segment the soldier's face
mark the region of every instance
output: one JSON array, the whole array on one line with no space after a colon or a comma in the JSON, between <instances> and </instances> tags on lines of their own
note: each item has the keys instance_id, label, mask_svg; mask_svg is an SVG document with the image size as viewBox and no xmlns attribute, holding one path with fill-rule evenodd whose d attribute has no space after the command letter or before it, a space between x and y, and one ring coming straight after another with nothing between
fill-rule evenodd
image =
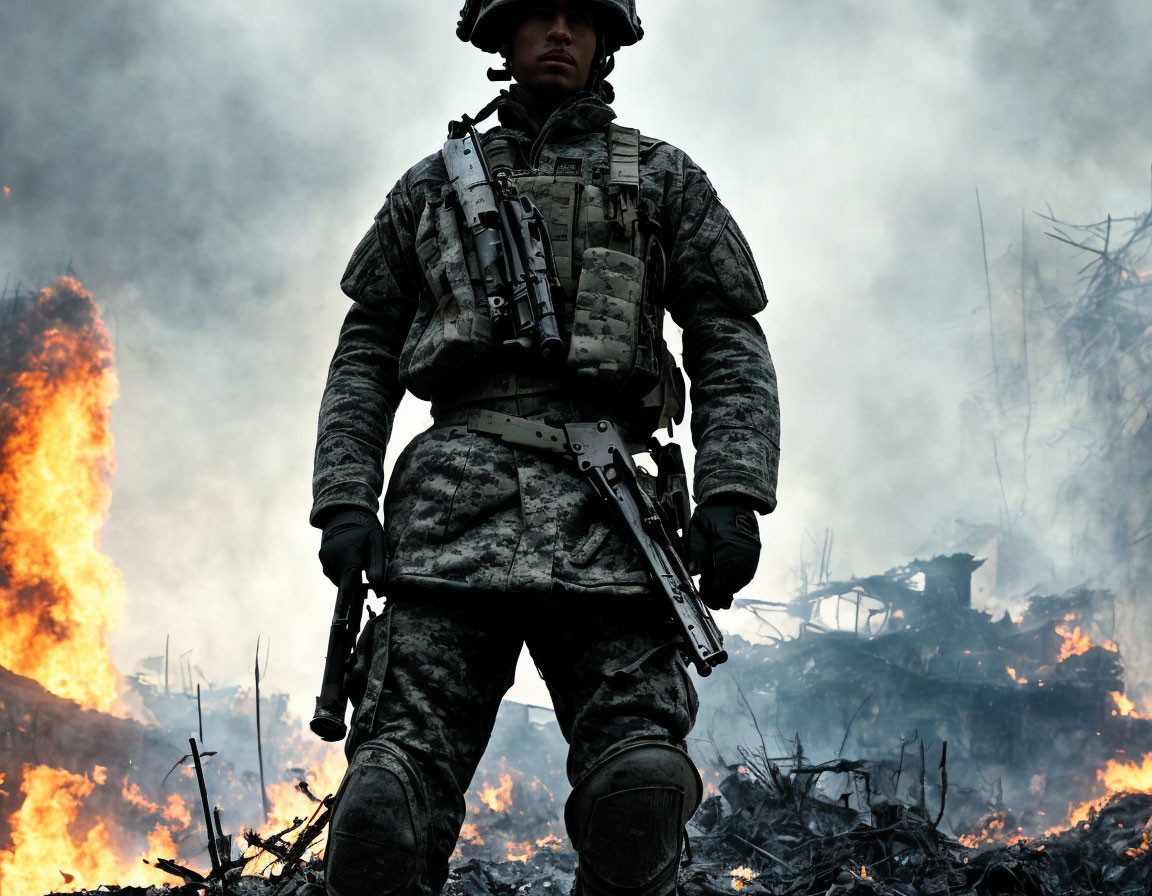
<instances>
[{"instance_id":1,"label":"soldier's face","mask_svg":"<svg viewBox=\"0 0 1152 896\"><path fill-rule=\"evenodd\" d=\"M511 49L511 71L517 82L531 91L573 93L583 89L588 82L597 44L595 23L591 11L582 3L556 0L556 2L530 4L513 37Z\"/></svg>"}]
</instances>

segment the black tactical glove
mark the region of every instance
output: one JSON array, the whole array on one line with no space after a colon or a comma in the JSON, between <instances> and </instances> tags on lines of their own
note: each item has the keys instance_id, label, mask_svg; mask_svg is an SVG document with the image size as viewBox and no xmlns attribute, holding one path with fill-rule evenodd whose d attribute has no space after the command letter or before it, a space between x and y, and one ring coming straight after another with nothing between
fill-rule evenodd
<instances>
[{"instance_id":1,"label":"black tactical glove","mask_svg":"<svg viewBox=\"0 0 1152 896\"><path fill-rule=\"evenodd\" d=\"M366 572L368 584L378 595L382 593L385 569L384 533L377 516L360 509L351 508L332 512L324 521L319 556L325 575L339 588L342 572L347 569L356 569Z\"/></svg>"},{"instance_id":2,"label":"black tactical glove","mask_svg":"<svg viewBox=\"0 0 1152 896\"><path fill-rule=\"evenodd\" d=\"M722 495L697 507L693 513L689 529L689 549L691 560L701 573L700 587L702 600L710 608L716 610L731 608L734 594L751 581L757 567L761 546L756 516L752 509L737 496Z\"/></svg>"}]
</instances>

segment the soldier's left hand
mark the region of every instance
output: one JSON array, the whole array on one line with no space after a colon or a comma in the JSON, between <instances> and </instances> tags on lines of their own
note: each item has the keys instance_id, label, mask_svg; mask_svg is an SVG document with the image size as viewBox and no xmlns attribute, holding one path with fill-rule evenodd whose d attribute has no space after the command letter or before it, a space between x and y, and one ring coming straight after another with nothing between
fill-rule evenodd
<instances>
[{"instance_id":1,"label":"soldier's left hand","mask_svg":"<svg viewBox=\"0 0 1152 896\"><path fill-rule=\"evenodd\" d=\"M731 607L734 595L751 581L757 568L761 545L755 512L736 496L719 496L697 507L693 513L689 529L689 556L701 572L700 588L702 601L710 608L717 610Z\"/></svg>"}]
</instances>

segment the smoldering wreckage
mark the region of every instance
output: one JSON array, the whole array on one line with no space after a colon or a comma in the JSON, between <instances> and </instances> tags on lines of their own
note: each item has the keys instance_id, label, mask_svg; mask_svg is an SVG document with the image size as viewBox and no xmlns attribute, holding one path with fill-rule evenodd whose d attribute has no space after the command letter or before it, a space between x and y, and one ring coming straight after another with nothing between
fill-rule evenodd
<instances>
[{"instance_id":1,"label":"smoldering wreckage","mask_svg":"<svg viewBox=\"0 0 1152 896\"><path fill-rule=\"evenodd\" d=\"M1066 362L1066 383L1093 409L1097 448L1066 488L1082 495L1092 482L1124 482L1092 529L1122 574L1111 588L1085 586L1050 594L1035 587L1038 550L1009 525L957 527L949 552L871 576L833 582L828 573L829 539L815 564L801 564L801 588L789 602L744 599L743 608L763 619L760 639L728 638L728 664L699 684L704 711L690 748L706 781L706 798L689 826L680 886L688 894L989 894L1152 894L1152 708L1128 696L1117 620L1148 578L1148 533L1152 531L1152 376L1152 272L1141 271L1152 246L1152 214L1076 228L1049 220L1052 234L1090 256L1077 294L1062 305L1021 257L1021 307L1028 275ZM343 757L304 738L284 695L260 695L260 654L254 689L211 688L187 655L152 658L132 679L116 716L109 701L61 691L43 664L29 666L8 643L0 688L0 894L20 893L321 894L324 830ZM453 896L565 893L573 883L575 859L563 836L565 744L547 710L507 703L468 797L469 811L447 890ZM33 406L46 418L55 398L36 399L30 370L55 370L41 385L58 391L59 366L83 357L97 380L110 369L110 350L90 296L72 279L35 294L17 295L8 312L37 322L2 346L7 389L0 417L0 471L25 461L30 440L19 435ZM59 637L63 626L46 624L43 605L82 599L82 589L61 568L29 576L8 539L0 541L0 588L10 629ZM993 613L973 606L976 579L1003 604L1025 609ZM19 500L5 479L5 519L19 519ZM994 400L1016 387L1006 364ZM47 332L74 334L70 350ZM796 625L786 638L778 629L785 617Z\"/></svg>"}]
</instances>

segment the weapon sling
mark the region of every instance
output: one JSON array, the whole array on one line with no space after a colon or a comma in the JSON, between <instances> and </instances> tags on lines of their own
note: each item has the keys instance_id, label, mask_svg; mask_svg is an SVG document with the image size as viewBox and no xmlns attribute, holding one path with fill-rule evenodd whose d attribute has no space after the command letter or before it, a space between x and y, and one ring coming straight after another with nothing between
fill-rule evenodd
<instances>
[{"instance_id":1,"label":"weapon sling","mask_svg":"<svg viewBox=\"0 0 1152 896\"><path fill-rule=\"evenodd\" d=\"M525 419L478 409L469 416L469 430L496 436L511 445L556 453L574 461L579 472L588 480L617 523L623 527L638 550L651 582L664 597L681 636L681 651L701 676L708 676L714 667L727 659L722 635L707 607L703 603L678 548L673 528L662 511L641 487L635 462L611 421L571 423L559 428Z\"/></svg>"}]
</instances>

